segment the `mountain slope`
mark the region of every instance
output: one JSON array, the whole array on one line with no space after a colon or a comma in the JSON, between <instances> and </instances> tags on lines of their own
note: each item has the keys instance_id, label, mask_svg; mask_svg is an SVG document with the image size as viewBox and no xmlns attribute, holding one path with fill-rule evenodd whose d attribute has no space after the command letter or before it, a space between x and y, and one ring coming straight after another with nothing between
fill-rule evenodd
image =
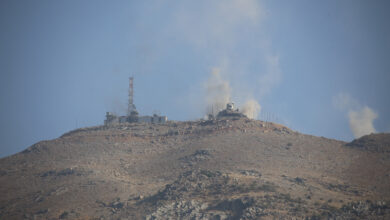
<instances>
[{"instance_id":1,"label":"mountain slope","mask_svg":"<svg viewBox=\"0 0 390 220\"><path fill-rule=\"evenodd\" d=\"M390 155L388 151L369 151L341 141L301 134L281 125L242 118L209 121L187 122L170 122L166 124L122 124L114 126L102 126L80 129L68 133L54 140L40 142L20 153L0 160L0 218L5 219L144 219L178 218L191 219L269 219L290 217L319 219L333 216L341 219L360 218L389 218L390 186ZM373 140L378 145L387 145L387 142L379 143L383 138Z\"/></svg>"}]
</instances>

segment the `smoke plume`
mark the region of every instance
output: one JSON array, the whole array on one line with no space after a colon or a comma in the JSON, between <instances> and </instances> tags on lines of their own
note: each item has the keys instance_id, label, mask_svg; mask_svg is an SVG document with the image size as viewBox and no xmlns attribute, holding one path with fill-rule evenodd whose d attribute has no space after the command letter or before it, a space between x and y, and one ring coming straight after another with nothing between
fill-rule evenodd
<instances>
[{"instance_id":1,"label":"smoke plume","mask_svg":"<svg viewBox=\"0 0 390 220\"><path fill-rule=\"evenodd\" d=\"M259 103L255 100L254 99L250 99L243 105L241 109L242 113L248 117L248 118L252 119L256 119L261 109L261 107Z\"/></svg>"},{"instance_id":2,"label":"smoke plume","mask_svg":"<svg viewBox=\"0 0 390 220\"><path fill-rule=\"evenodd\" d=\"M152 70L160 69L163 62L173 62L166 54L172 54L172 48L180 44L182 61L192 60L190 63L202 68L212 65L220 68L215 68L206 83L198 84L193 88L189 87L188 95L182 94L177 94L175 108L186 108L186 112L194 112L193 115L198 115L204 113L204 109L199 109L199 105L206 106L206 113L215 115L220 110L225 108L227 103L233 101L241 107L249 117L255 118L260 110L259 104L255 105L256 100L260 100L266 95L279 83L282 73L279 67L279 59L272 48L272 44L266 33L264 22L268 20L268 11L262 1L256 0L234 0L212 1L207 0L189 1L179 1L168 5L163 1L159 0L154 3L143 4L144 12L136 16L143 16L136 21L135 39L133 43L138 47L132 52L131 59L136 72L161 72ZM188 74L198 74L193 68L188 68ZM156 22L150 22L157 16L161 16L156 27ZM169 71L169 74L180 74L181 70ZM207 93L206 98L198 95L202 93ZM188 101L188 106L182 104ZM193 80L200 80L195 76ZM248 100L248 104L240 106L246 102ZM252 97L255 100L249 101Z\"/></svg>"},{"instance_id":3,"label":"smoke plume","mask_svg":"<svg viewBox=\"0 0 390 220\"><path fill-rule=\"evenodd\" d=\"M355 138L358 138L364 135L377 132L374 127L373 122L377 117L378 119L378 114L374 110L367 106L362 107L358 101L353 98L349 95L344 93L341 93L333 98L333 105L340 110L347 112L349 123L350 128Z\"/></svg>"},{"instance_id":4,"label":"smoke plume","mask_svg":"<svg viewBox=\"0 0 390 220\"><path fill-rule=\"evenodd\" d=\"M208 80L205 84L206 91L207 113L208 114L214 114L222 109L224 109L227 103L231 102L231 90L229 82L221 77L220 70L219 68L213 68L211 75Z\"/></svg>"},{"instance_id":5,"label":"smoke plume","mask_svg":"<svg viewBox=\"0 0 390 220\"><path fill-rule=\"evenodd\" d=\"M207 106L206 113L216 115L220 111L225 108L227 103L232 102L231 98L232 90L229 81L223 78L221 74L221 68L213 68L213 69L209 78L205 84L206 92L206 102ZM247 100L244 105L240 108L242 113L248 117L252 119L256 119L261 109L260 105L257 101L253 99L249 99L249 100L245 97L238 97L239 100Z\"/></svg>"},{"instance_id":6,"label":"smoke plume","mask_svg":"<svg viewBox=\"0 0 390 220\"><path fill-rule=\"evenodd\" d=\"M379 116L372 109L366 106L365 107L358 111L354 111L352 110L348 112L349 124L351 129L355 137L357 138L367 134L373 133L377 132L376 131L373 125L373 120L374 120Z\"/></svg>"}]
</instances>

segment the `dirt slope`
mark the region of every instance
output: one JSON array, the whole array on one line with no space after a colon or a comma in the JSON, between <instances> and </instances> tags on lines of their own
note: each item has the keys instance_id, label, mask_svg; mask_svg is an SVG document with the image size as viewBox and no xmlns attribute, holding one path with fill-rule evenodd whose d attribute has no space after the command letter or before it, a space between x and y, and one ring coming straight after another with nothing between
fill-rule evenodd
<instances>
[{"instance_id":1,"label":"dirt slope","mask_svg":"<svg viewBox=\"0 0 390 220\"><path fill-rule=\"evenodd\" d=\"M278 219L283 218L334 219L390 219L390 154L388 150L366 150L379 148L388 149L389 134L383 134L379 139L376 135L365 137L371 141L363 139L349 143L297 133L281 125L246 119L190 122L170 122L166 124L123 124L109 127L101 126L75 130L53 140L40 142L20 153L0 160L0 219L181 219Z\"/></svg>"}]
</instances>

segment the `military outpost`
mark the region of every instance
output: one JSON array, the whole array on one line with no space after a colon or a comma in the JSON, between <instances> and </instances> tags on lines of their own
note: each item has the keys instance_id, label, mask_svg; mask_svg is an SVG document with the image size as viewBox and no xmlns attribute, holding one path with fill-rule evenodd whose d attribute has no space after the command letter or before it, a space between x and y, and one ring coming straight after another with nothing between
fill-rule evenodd
<instances>
[{"instance_id":1,"label":"military outpost","mask_svg":"<svg viewBox=\"0 0 390 220\"><path fill-rule=\"evenodd\" d=\"M232 102L226 104L226 109L224 109L218 112L217 117L218 118L227 118L225 117L234 118L248 117L239 111L239 109L234 109L234 103ZM209 119L213 119L212 115L213 114L209 115Z\"/></svg>"},{"instance_id":2,"label":"military outpost","mask_svg":"<svg viewBox=\"0 0 390 220\"><path fill-rule=\"evenodd\" d=\"M112 125L122 123L133 123L137 122L144 123L165 123L168 121L167 116L163 116L156 114L151 115L153 116L139 116L139 114L134 103L133 95L134 93L134 89L133 84L134 78L130 76L129 81L129 94L127 114L126 116L118 116L113 113L109 112L106 112L106 118L104 122L104 125Z\"/></svg>"},{"instance_id":3,"label":"military outpost","mask_svg":"<svg viewBox=\"0 0 390 220\"><path fill-rule=\"evenodd\" d=\"M104 121L104 125L112 125L122 123L137 123L135 122L142 123L166 123L168 120L167 116L163 116L156 114L151 115L153 116L140 116L138 112L134 103L134 96L133 98L134 90L133 83L135 78L131 77L129 79L129 85L128 104L127 115L123 116L118 116L110 112L106 112L106 118ZM234 109L234 102L230 102L226 104L226 109L220 110L217 115L211 114L208 115L208 120L212 120L224 118L236 118L247 117L237 109Z\"/></svg>"}]
</instances>

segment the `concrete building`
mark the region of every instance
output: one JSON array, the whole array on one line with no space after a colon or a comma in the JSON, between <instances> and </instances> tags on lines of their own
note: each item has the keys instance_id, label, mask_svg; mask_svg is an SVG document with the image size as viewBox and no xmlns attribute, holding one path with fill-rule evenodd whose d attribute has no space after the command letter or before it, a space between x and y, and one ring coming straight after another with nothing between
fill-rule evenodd
<instances>
[{"instance_id":1,"label":"concrete building","mask_svg":"<svg viewBox=\"0 0 390 220\"><path fill-rule=\"evenodd\" d=\"M116 116L115 114L108 112L106 114L106 118L104 121L104 125L113 125L123 123L158 123L158 124L162 123L166 123L168 120L167 116L162 116L154 114L153 116L136 116L138 117L130 116Z\"/></svg>"},{"instance_id":2,"label":"concrete building","mask_svg":"<svg viewBox=\"0 0 390 220\"><path fill-rule=\"evenodd\" d=\"M138 118L138 122L151 123L166 123L167 121L167 116L160 116L155 114L152 116L141 116Z\"/></svg>"},{"instance_id":3,"label":"concrete building","mask_svg":"<svg viewBox=\"0 0 390 220\"><path fill-rule=\"evenodd\" d=\"M104 125L115 124L119 123L119 118L114 114L110 112L106 112L106 119L104 121Z\"/></svg>"}]
</instances>

